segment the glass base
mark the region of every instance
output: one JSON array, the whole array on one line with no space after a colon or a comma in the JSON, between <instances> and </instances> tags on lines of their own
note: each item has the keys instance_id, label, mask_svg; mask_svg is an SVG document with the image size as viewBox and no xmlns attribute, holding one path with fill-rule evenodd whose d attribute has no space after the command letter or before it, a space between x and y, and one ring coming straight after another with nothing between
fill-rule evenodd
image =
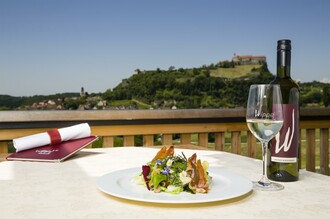
<instances>
[{"instance_id":1,"label":"glass base","mask_svg":"<svg viewBox=\"0 0 330 219\"><path fill-rule=\"evenodd\" d=\"M253 188L257 190L264 191L276 191L283 190L284 188L284 186L278 183L271 182L267 183L264 183L260 181L256 182L253 182Z\"/></svg>"}]
</instances>

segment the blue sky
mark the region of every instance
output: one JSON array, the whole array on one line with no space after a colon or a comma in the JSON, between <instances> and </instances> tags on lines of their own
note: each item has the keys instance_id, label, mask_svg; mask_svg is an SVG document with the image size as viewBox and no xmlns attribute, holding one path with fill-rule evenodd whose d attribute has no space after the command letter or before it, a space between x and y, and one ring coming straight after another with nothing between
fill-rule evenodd
<instances>
[{"instance_id":1,"label":"blue sky","mask_svg":"<svg viewBox=\"0 0 330 219\"><path fill-rule=\"evenodd\" d=\"M196 67L231 59L234 53L238 55L266 55L270 72L276 73L276 40L287 38L292 40L292 77L303 82L316 80L321 81L330 79L330 1L326 0L238 0L234 1L210 0L0 0L0 94L7 94L15 96L24 96L70 92L79 92L82 85L88 93L103 92L118 85L122 79L130 77L135 70L167 69L171 66L186 68Z\"/></svg>"}]
</instances>

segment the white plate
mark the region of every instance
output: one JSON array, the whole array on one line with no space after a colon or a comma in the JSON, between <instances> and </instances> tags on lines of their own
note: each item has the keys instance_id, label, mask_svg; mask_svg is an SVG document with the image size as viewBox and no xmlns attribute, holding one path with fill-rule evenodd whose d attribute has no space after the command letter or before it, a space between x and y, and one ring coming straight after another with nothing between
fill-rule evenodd
<instances>
[{"instance_id":1,"label":"white plate","mask_svg":"<svg viewBox=\"0 0 330 219\"><path fill-rule=\"evenodd\" d=\"M133 168L120 170L108 173L101 177L99 179L97 183L98 188L105 193L117 197L137 201L157 203L171 203L176 204L185 203L202 203L220 201L234 198L246 194L252 190L252 182L242 176L216 168L210 168L208 171L212 179L212 186L208 194L192 194L185 192L179 194L157 193L150 191L144 186L135 184L132 180L134 176L142 171L142 167L138 168Z\"/></svg>"}]
</instances>

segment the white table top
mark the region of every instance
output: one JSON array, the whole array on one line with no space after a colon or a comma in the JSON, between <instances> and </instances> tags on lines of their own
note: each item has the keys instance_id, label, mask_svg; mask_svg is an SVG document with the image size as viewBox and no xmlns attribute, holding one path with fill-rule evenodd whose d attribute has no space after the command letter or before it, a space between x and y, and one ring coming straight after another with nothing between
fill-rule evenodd
<instances>
[{"instance_id":1,"label":"white table top","mask_svg":"<svg viewBox=\"0 0 330 219\"><path fill-rule=\"evenodd\" d=\"M275 218L330 218L330 177L302 170L300 172L300 178L298 182L284 183L285 190L273 192L254 191L242 197L229 200L211 203L174 205L137 202L113 197L102 192L97 187L96 182L103 175L111 171L134 167L138 167L152 159L158 150L153 148L123 147L121 148L91 149L83 149L77 156L62 163L49 163L10 161L0 162L0 218L113 218L142 218L146 219L175 218ZM224 152L183 150L187 157L196 152L199 159L209 161L211 167L215 167L241 175L253 181L260 178L262 167L261 161ZM181 149L176 149L175 154L181 153Z\"/></svg>"}]
</instances>

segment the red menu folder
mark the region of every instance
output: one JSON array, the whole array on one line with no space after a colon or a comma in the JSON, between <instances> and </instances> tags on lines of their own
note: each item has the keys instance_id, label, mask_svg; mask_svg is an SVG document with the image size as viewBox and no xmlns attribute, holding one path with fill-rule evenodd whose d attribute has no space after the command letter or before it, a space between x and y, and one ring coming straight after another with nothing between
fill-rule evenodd
<instances>
[{"instance_id":1,"label":"red menu folder","mask_svg":"<svg viewBox=\"0 0 330 219\"><path fill-rule=\"evenodd\" d=\"M89 137L79 139L71 140L59 143L59 144L43 146L22 151L14 153L10 155L5 159L9 160L30 161L53 162L61 162L70 157L79 151L93 142L99 138L95 136L91 136Z\"/></svg>"}]
</instances>

